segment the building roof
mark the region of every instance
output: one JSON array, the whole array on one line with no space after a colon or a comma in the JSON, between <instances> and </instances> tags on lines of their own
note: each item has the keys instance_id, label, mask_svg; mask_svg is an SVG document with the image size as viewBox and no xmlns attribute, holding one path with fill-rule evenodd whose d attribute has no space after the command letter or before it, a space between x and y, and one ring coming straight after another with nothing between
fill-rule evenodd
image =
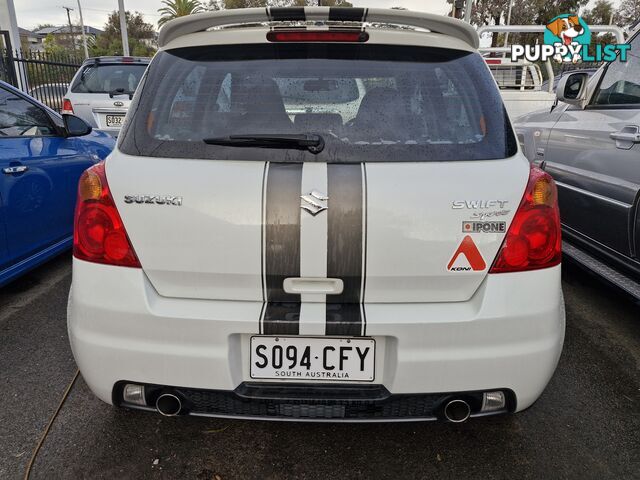
<instances>
[{"instance_id":1,"label":"building roof","mask_svg":"<svg viewBox=\"0 0 640 480\"><path fill-rule=\"evenodd\" d=\"M45 27L33 33L40 35L57 34L69 34L69 25L64 26ZM94 27L89 26L85 26L84 29L86 34L93 35L97 36L103 33L103 30L98 29ZM80 26L73 26L73 33L80 33Z\"/></svg>"}]
</instances>

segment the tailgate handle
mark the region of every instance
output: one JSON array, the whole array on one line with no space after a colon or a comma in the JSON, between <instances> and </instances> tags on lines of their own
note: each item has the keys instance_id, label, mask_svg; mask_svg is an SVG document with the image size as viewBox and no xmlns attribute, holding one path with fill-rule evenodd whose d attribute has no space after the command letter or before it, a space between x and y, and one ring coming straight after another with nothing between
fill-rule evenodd
<instances>
[{"instance_id":1,"label":"tailgate handle","mask_svg":"<svg viewBox=\"0 0 640 480\"><path fill-rule=\"evenodd\" d=\"M311 293L333 295L341 294L343 292L344 286L342 279L332 278L304 277L292 277L284 279L283 288L286 293L291 294L296 294Z\"/></svg>"}]
</instances>

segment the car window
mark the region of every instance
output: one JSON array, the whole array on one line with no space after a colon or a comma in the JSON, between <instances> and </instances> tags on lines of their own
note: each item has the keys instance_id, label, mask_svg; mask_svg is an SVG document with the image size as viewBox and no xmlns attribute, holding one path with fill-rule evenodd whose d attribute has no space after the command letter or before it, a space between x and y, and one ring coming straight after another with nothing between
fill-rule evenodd
<instances>
[{"instance_id":1,"label":"car window","mask_svg":"<svg viewBox=\"0 0 640 480\"><path fill-rule=\"evenodd\" d=\"M618 58L608 66L592 104L597 105L640 105L640 35L637 35L631 42L631 47L627 52L627 62L621 62Z\"/></svg>"},{"instance_id":2,"label":"car window","mask_svg":"<svg viewBox=\"0 0 640 480\"><path fill-rule=\"evenodd\" d=\"M120 137L120 149L134 155L167 156L190 158L228 158L254 160L292 161L294 157L304 161L306 152L287 152L250 148L235 149L203 143L205 138L244 134L273 134L314 133L323 135L328 148L312 160L330 162L461 160L503 158L514 155L517 147L498 91L480 56L475 53L437 48L375 45L323 45L322 49L306 44L260 44L256 45L191 47L160 52L150 66L143 93L129 111L134 113Z\"/></svg>"},{"instance_id":3,"label":"car window","mask_svg":"<svg viewBox=\"0 0 640 480\"><path fill-rule=\"evenodd\" d=\"M0 139L4 136L48 136L55 135L55 131L48 116L43 109L32 103L7 90L0 88Z\"/></svg>"},{"instance_id":4,"label":"car window","mask_svg":"<svg viewBox=\"0 0 640 480\"><path fill-rule=\"evenodd\" d=\"M286 104L326 104L347 103L359 99L358 80L351 78L332 78L328 77L320 78L274 78L275 81Z\"/></svg>"},{"instance_id":5,"label":"car window","mask_svg":"<svg viewBox=\"0 0 640 480\"><path fill-rule=\"evenodd\" d=\"M195 68L185 76L178 88L175 95L172 100L169 117L174 121L186 118L191 118L195 113L198 92L200 89L202 78L205 70L204 66L199 68Z\"/></svg>"},{"instance_id":6,"label":"car window","mask_svg":"<svg viewBox=\"0 0 640 480\"><path fill-rule=\"evenodd\" d=\"M74 93L108 93L117 91L121 93L134 93L146 68L146 65L136 64L91 64L82 67L81 71L75 78L71 90Z\"/></svg>"}]
</instances>

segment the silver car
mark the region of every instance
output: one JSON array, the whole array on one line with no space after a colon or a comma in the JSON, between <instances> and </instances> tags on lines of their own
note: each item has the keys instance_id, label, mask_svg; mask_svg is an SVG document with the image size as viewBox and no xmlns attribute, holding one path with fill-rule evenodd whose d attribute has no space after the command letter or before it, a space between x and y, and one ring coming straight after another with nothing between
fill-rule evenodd
<instances>
[{"instance_id":1,"label":"silver car","mask_svg":"<svg viewBox=\"0 0 640 480\"><path fill-rule=\"evenodd\" d=\"M78 116L95 128L117 136L136 88L142 77L150 59L145 57L97 57L87 59L82 65L72 80L63 102L62 113L69 113Z\"/></svg>"},{"instance_id":2,"label":"silver car","mask_svg":"<svg viewBox=\"0 0 640 480\"><path fill-rule=\"evenodd\" d=\"M543 166L557 181L564 241L563 253L640 300L640 55L640 32L629 39L630 51L627 61L615 60L605 65L589 78L589 73L582 71L563 76L557 86L558 105L551 111L534 112L514 120L514 125L520 142L529 160Z\"/></svg>"}]
</instances>

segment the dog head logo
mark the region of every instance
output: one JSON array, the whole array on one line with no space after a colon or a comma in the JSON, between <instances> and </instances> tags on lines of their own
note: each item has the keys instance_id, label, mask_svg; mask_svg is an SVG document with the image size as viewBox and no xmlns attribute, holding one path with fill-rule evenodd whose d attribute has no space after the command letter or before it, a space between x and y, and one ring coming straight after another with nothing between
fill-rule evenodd
<instances>
[{"instance_id":1,"label":"dog head logo","mask_svg":"<svg viewBox=\"0 0 640 480\"><path fill-rule=\"evenodd\" d=\"M453 272L478 271L482 271L486 269L486 263L471 236L466 235L451 258L447 266L447 270Z\"/></svg>"},{"instance_id":2,"label":"dog head logo","mask_svg":"<svg viewBox=\"0 0 640 480\"><path fill-rule=\"evenodd\" d=\"M561 45L567 47L572 47L569 54L565 55L558 54L553 58L561 63L563 61L576 63L582 60L580 52L582 46L591 44L591 35L589 27L581 17L573 14L563 14L554 18L546 25L546 29L544 33L544 43L548 45Z\"/></svg>"}]
</instances>

